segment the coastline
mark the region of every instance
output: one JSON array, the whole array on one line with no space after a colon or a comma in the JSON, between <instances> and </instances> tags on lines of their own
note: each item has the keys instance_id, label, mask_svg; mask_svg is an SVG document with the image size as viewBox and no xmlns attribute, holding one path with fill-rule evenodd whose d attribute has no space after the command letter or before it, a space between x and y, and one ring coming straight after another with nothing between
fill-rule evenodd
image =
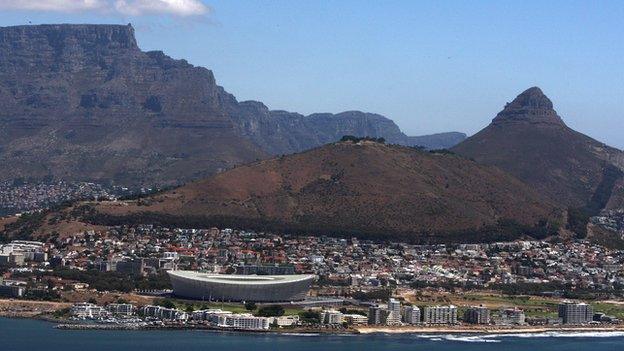
<instances>
[{"instance_id":1,"label":"coastline","mask_svg":"<svg viewBox=\"0 0 624 351\"><path fill-rule=\"evenodd\" d=\"M624 332L624 324L617 325L549 326L519 326L515 327L503 326L486 326L468 325L446 326L354 326L348 329L317 328L303 327L263 330L253 330L222 328L198 323L182 324L168 323L164 324L134 323L124 324L84 323L57 317L53 315L54 310L72 305L67 303L22 300L0 299L0 317L14 319L34 319L49 322L55 325L54 328L68 330L202 330L222 332L285 335L290 334L321 335L357 335L380 334L419 334L423 335L460 334L485 335L506 334L504 335L521 334L574 333L593 333Z\"/></svg>"},{"instance_id":2,"label":"coastline","mask_svg":"<svg viewBox=\"0 0 624 351\"><path fill-rule=\"evenodd\" d=\"M525 326L516 328L491 326L485 327L464 326L448 327L400 326L394 327L372 326L356 326L350 329L342 330L303 327L283 329L259 330L236 329L194 324L188 325L147 325L125 324L93 324L77 322L56 318L48 314L30 315L14 315L0 314L0 318L15 319L30 319L43 321L51 323L55 329L80 331L87 330L116 331L126 330L135 331L176 330L198 330L214 332L253 334L288 335L307 335L316 336L325 335L330 336L353 335L397 334L412 335L455 335L459 334L482 335L497 335L538 334L561 333L624 333L624 325L604 326L555 326L549 327L541 326L537 327Z\"/></svg>"},{"instance_id":3,"label":"coastline","mask_svg":"<svg viewBox=\"0 0 624 351\"><path fill-rule=\"evenodd\" d=\"M525 326L515 328L490 326L486 327L482 327L460 326L452 328L446 327L423 327L411 326L389 327L384 327L364 326L355 328L359 334L365 335L366 334L476 334L536 334L558 332L562 333L591 332L624 332L624 325L616 325L608 327L600 326L554 326L550 327L542 326L537 327Z\"/></svg>"}]
</instances>

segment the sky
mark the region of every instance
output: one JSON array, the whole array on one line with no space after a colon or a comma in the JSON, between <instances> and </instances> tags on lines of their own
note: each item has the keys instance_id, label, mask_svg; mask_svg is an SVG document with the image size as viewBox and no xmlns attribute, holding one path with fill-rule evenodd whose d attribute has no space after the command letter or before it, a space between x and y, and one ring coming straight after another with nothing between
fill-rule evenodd
<instances>
[{"instance_id":1,"label":"sky","mask_svg":"<svg viewBox=\"0 0 624 351\"><path fill-rule=\"evenodd\" d=\"M161 50L170 55L213 70L218 83L240 100L260 100L270 108L304 113L358 110L382 114L394 120L407 135L415 135L458 130L472 134L485 127L507 102L529 87L538 86L551 98L559 114L569 126L613 146L624 148L624 1L504 1L368 1L362 0L318 1L290 0L286 1L188 0L0 0L0 26L48 23L132 23L142 50Z\"/></svg>"}]
</instances>

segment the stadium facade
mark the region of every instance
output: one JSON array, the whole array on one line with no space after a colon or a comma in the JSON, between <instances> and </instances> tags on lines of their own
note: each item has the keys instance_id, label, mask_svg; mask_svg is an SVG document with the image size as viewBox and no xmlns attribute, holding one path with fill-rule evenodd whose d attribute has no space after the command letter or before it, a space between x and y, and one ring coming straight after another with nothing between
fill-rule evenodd
<instances>
[{"instance_id":1,"label":"stadium facade","mask_svg":"<svg viewBox=\"0 0 624 351\"><path fill-rule=\"evenodd\" d=\"M233 275L215 274L192 271L169 271L174 295L180 297L200 300L217 301L242 301L265 302L287 302L304 300L315 277L314 275Z\"/></svg>"}]
</instances>

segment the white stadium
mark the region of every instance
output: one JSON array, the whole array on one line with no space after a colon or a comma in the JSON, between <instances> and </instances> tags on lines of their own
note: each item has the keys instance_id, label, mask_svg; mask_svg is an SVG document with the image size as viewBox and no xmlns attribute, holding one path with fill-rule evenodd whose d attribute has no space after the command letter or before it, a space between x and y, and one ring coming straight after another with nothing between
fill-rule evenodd
<instances>
[{"instance_id":1,"label":"white stadium","mask_svg":"<svg viewBox=\"0 0 624 351\"><path fill-rule=\"evenodd\" d=\"M168 271L172 283L174 296L199 300L218 301L242 301L265 302L287 302L304 300L315 277L314 275L233 275L215 274L192 271Z\"/></svg>"}]
</instances>

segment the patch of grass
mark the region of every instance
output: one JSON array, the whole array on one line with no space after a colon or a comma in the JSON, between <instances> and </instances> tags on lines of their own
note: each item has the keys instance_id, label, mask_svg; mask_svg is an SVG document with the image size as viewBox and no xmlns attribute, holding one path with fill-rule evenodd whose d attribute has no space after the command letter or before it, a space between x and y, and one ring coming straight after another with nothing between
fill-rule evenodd
<instances>
[{"instance_id":1,"label":"patch of grass","mask_svg":"<svg viewBox=\"0 0 624 351\"><path fill-rule=\"evenodd\" d=\"M207 302L187 300L177 299L169 299L174 303L177 309L186 310L189 305L193 307L194 310L209 309L221 309L225 311L229 311L235 313L250 313L252 312L246 309L244 303L224 302ZM284 305L285 315L294 315L298 314L304 310L297 307ZM262 307L264 305L258 305L258 308Z\"/></svg>"},{"instance_id":2,"label":"patch of grass","mask_svg":"<svg viewBox=\"0 0 624 351\"><path fill-rule=\"evenodd\" d=\"M620 319L624 319L624 305L614 304L608 303L598 302L596 303L591 303L594 309L594 312L600 312L605 313L605 314L614 316Z\"/></svg>"}]
</instances>

